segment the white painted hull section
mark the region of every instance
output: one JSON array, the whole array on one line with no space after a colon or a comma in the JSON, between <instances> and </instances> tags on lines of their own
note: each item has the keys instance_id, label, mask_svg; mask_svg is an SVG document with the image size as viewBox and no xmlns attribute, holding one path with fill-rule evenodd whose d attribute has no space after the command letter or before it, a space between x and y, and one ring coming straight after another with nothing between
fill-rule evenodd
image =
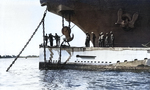
<instances>
[{"instance_id":1,"label":"white painted hull section","mask_svg":"<svg viewBox=\"0 0 150 90\"><path fill-rule=\"evenodd\" d=\"M122 48L118 47L114 48L94 48L96 47L89 48L85 48L85 50L80 50L76 47L74 48L70 48L62 49L61 54L61 63L64 63L68 58L68 62L66 63L75 63L80 64L97 65L108 65L116 63L117 61L124 62L125 60L130 61L134 61L135 59L139 60L143 60L147 58L148 60L150 57L150 51L149 53L150 48ZM61 48L46 48L46 59L49 60L52 58L52 62L55 63L57 63L59 59L60 49ZM43 48L40 48L40 61L44 61ZM82 57L77 57L77 55L81 56ZM95 55L95 59L94 57Z\"/></svg>"}]
</instances>

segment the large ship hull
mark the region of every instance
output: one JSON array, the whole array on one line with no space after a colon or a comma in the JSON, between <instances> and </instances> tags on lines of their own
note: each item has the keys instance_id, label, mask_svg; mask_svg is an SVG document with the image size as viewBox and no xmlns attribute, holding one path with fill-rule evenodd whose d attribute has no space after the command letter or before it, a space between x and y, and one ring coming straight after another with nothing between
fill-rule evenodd
<instances>
[{"instance_id":1,"label":"large ship hull","mask_svg":"<svg viewBox=\"0 0 150 90\"><path fill-rule=\"evenodd\" d=\"M96 46L98 46L98 41L99 33L101 32L108 33L111 31L113 31L115 38L114 46L119 47L141 47L143 43L144 44L150 41L150 34L149 36L150 30L150 0L40 0L42 6L43 5L47 5L49 11L58 15L62 16L60 12L63 10L72 10L74 11L74 15L71 18L71 22L73 22L75 24L82 30L86 33L87 32L89 33L94 32L96 35ZM117 22L119 17L121 17L121 22ZM64 18L68 19L67 17ZM120 9L121 11L121 12L119 11ZM121 13L123 14L118 14ZM91 40L92 42L92 37ZM131 24L132 22L132 26Z\"/></svg>"}]
</instances>

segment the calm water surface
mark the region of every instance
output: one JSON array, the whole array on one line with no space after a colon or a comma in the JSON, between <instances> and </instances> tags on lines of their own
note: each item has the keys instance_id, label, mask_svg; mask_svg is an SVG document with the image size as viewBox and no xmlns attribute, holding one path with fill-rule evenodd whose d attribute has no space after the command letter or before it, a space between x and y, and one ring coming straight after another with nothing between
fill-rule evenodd
<instances>
[{"instance_id":1,"label":"calm water surface","mask_svg":"<svg viewBox=\"0 0 150 90\"><path fill-rule=\"evenodd\" d=\"M107 72L93 71L89 71L69 70L50 70L46 71L44 70L40 71L38 68L38 64L39 62L38 58L29 58L27 59L19 58L10 70L9 72L6 72L6 70L11 63L14 59L0 59L0 90L150 90L150 73L140 72L142 73L126 72Z\"/></svg>"}]
</instances>

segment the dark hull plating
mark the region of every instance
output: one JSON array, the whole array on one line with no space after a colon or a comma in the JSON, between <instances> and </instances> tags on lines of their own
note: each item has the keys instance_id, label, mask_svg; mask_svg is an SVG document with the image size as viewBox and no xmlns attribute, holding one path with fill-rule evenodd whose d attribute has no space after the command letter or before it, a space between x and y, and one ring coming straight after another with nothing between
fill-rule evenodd
<instances>
[{"instance_id":1,"label":"dark hull plating","mask_svg":"<svg viewBox=\"0 0 150 90\"><path fill-rule=\"evenodd\" d=\"M59 6L60 5L67 7L73 10L74 10L74 14L71 19L72 22L74 23L85 32L92 33L90 32L94 32L96 35L96 46L98 46L98 37L100 32L108 33L111 31L113 31L115 38L115 46L124 47L129 47L127 46L136 47L141 47L143 43L146 43L150 41L150 0L41 0L41 4L45 2L47 4L48 8L49 11L59 15L62 15L58 12L60 11ZM132 29L127 29L127 30L121 27L122 26L114 23L116 23L118 19L118 15L117 14L119 9L122 9L122 13L125 15L128 14L128 18L131 19L132 19L134 14L137 13L138 13L138 17L136 21L135 19L134 27L130 28Z\"/></svg>"},{"instance_id":2,"label":"dark hull plating","mask_svg":"<svg viewBox=\"0 0 150 90\"><path fill-rule=\"evenodd\" d=\"M65 69L80 70L90 70L94 71L92 70L96 71L94 70L99 71L124 71L139 72L150 72L150 67L145 66L133 67L129 66L131 67L120 66L116 66L118 67L111 65L89 65L75 64L53 64L41 62L39 64L39 69L42 70L61 70Z\"/></svg>"}]
</instances>

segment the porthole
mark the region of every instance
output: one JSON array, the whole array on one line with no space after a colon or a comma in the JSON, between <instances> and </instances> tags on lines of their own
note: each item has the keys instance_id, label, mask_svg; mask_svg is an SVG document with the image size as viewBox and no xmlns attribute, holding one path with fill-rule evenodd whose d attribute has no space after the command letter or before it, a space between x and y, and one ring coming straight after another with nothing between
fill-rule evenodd
<instances>
[{"instance_id":1,"label":"porthole","mask_svg":"<svg viewBox=\"0 0 150 90\"><path fill-rule=\"evenodd\" d=\"M117 61L117 63L120 63L120 61Z\"/></svg>"},{"instance_id":2,"label":"porthole","mask_svg":"<svg viewBox=\"0 0 150 90\"><path fill-rule=\"evenodd\" d=\"M144 60L147 60L147 58L144 58Z\"/></svg>"},{"instance_id":3,"label":"porthole","mask_svg":"<svg viewBox=\"0 0 150 90\"><path fill-rule=\"evenodd\" d=\"M127 60L124 60L124 62L127 62Z\"/></svg>"},{"instance_id":4,"label":"porthole","mask_svg":"<svg viewBox=\"0 0 150 90\"><path fill-rule=\"evenodd\" d=\"M134 61L137 61L137 59L134 59Z\"/></svg>"}]
</instances>

